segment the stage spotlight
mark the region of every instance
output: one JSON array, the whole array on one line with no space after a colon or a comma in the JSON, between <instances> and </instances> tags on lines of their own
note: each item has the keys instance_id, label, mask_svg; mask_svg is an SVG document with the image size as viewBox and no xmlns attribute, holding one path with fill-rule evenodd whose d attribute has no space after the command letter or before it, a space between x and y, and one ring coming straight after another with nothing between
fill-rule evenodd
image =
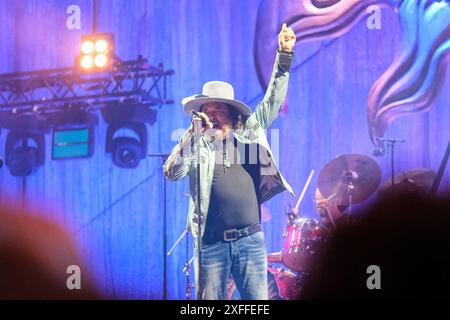
<instances>
[{"instance_id":1,"label":"stage spotlight","mask_svg":"<svg viewBox=\"0 0 450 320\"><path fill-rule=\"evenodd\" d=\"M81 158L92 157L94 150L94 129L98 124L98 116L90 109L88 105L80 104L66 106L66 110L54 112L47 116L49 124L52 128L52 159L57 160L75 158Z\"/></svg>"},{"instance_id":2,"label":"stage spotlight","mask_svg":"<svg viewBox=\"0 0 450 320\"><path fill-rule=\"evenodd\" d=\"M103 54L98 54L95 58L95 65L99 68L103 68L107 63L107 57Z\"/></svg>"},{"instance_id":3,"label":"stage spotlight","mask_svg":"<svg viewBox=\"0 0 450 320\"><path fill-rule=\"evenodd\" d=\"M16 131L10 131L8 134L6 144L6 165L9 169L11 175L18 177L25 177L35 172L38 167L43 165L45 160L45 139L43 134L33 134Z\"/></svg>"},{"instance_id":4,"label":"stage spotlight","mask_svg":"<svg viewBox=\"0 0 450 320\"><path fill-rule=\"evenodd\" d=\"M84 158L91 157L93 152L93 128L79 128L77 129L54 129L52 133L52 159L55 160L67 159L76 158Z\"/></svg>"},{"instance_id":5,"label":"stage spotlight","mask_svg":"<svg viewBox=\"0 0 450 320\"><path fill-rule=\"evenodd\" d=\"M49 132L49 127L46 117L37 112L30 112L5 114L0 117L0 127L4 128L9 130L5 144L5 163L12 175L19 177L24 177L29 175L36 171L38 167L43 165L45 160L45 134Z\"/></svg>"},{"instance_id":6,"label":"stage spotlight","mask_svg":"<svg viewBox=\"0 0 450 320\"><path fill-rule=\"evenodd\" d=\"M106 153L110 153L114 164L122 168L136 168L139 164L140 160L145 158L147 153L147 130L146 123L152 125L156 119L156 111L151 109L147 106L134 103L124 103L122 104L117 104L101 110L103 117L108 126L106 134Z\"/></svg>"},{"instance_id":7,"label":"stage spotlight","mask_svg":"<svg viewBox=\"0 0 450 320\"><path fill-rule=\"evenodd\" d=\"M80 49L81 53L77 58L77 63L81 70L90 71L96 71L107 70L111 68L113 63L114 53L114 36L110 33L103 33L101 34L96 34L83 36L82 39Z\"/></svg>"},{"instance_id":8,"label":"stage spotlight","mask_svg":"<svg viewBox=\"0 0 450 320\"><path fill-rule=\"evenodd\" d=\"M85 54L91 54L93 52L94 48L94 46L93 42L88 40L89 41L84 41L81 45L81 52Z\"/></svg>"},{"instance_id":9,"label":"stage spotlight","mask_svg":"<svg viewBox=\"0 0 450 320\"><path fill-rule=\"evenodd\" d=\"M108 126L107 133L106 152L111 153L113 162L116 165L122 168L136 168L138 165L141 159L145 158L147 149L147 132L145 124L140 122L121 122L123 123Z\"/></svg>"},{"instance_id":10,"label":"stage spotlight","mask_svg":"<svg viewBox=\"0 0 450 320\"><path fill-rule=\"evenodd\" d=\"M82 57L80 64L83 69L88 69L93 67L94 62L91 56L86 56Z\"/></svg>"},{"instance_id":11,"label":"stage spotlight","mask_svg":"<svg viewBox=\"0 0 450 320\"><path fill-rule=\"evenodd\" d=\"M95 50L98 52L102 52L106 51L108 47L108 42L103 39L99 39L101 40L97 40L95 44Z\"/></svg>"}]
</instances>

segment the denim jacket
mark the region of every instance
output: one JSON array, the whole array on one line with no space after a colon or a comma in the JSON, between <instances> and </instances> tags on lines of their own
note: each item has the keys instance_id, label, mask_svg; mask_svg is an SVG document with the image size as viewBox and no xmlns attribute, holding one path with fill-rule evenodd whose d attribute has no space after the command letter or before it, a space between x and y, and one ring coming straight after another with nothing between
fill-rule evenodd
<instances>
[{"instance_id":1,"label":"denim jacket","mask_svg":"<svg viewBox=\"0 0 450 320\"><path fill-rule=\"evenodd\" d=\"M286 190L294 196L293 190L283 177L276 164L266 136L266 131L276 118L285 98L287 92L290 67L293 59L293 53L277 52L272 76L264 98L257 106L255 110L246 120L243 128L232 133L239 142L246 144L259 144L261 150L259 154L261 166L261 176L259 189L260 193L260 205L282 191ZM190 188L189 205L187 220L187 226L195 238L198 236L197 193L197 167L194 153L188 155L177 152L180 144L177 144L163 167L165 172L169 161L174 161L166 175L169 180L178 180L188 175ZM205 223L208 210L215 163L215 152L211 141L203 136L199 139L200 153L200 182L201 188L200 193L201 215L201 225L202 237L205 227Z\"/></svg>"}]
</instances>

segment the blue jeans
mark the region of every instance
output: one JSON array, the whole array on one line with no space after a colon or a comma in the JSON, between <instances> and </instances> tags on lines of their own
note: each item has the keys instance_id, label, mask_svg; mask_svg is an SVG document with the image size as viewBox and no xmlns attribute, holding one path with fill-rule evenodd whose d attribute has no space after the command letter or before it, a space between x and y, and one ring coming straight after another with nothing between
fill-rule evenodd
<instances>
[{"instance_id":1,"label":"blue jeans","mask_svg":"<svg viewBox=\"0 0 450 320\"><path fill-rule=\"evenodd\" d=\"M201 279L203 287L203 300L224 300L226 296L227 286L227 281L231 273L233 277L242 300L268 300L267 267L267 258L264 233L260 231L233 241L221 241L207 245L203 245L201 253L202 264L201 273ZM197 259L195 259L195 267L198 271ZM198 254L197 249L194 253Z\"/></svg>"}]
</instances>

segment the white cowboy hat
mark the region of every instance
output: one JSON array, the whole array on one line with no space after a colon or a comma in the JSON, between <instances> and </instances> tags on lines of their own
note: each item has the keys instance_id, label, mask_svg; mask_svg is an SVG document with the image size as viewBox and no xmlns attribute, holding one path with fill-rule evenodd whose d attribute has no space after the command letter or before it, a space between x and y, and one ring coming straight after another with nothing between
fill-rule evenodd
<instances>
[{"instance_id":1,"label":"white cowboy hat","mask_svg":"<svg viewBox=\"0 0 450 320\"><path fill-rule=\"evenodd\" d=\"M187 97L182 100L183 110L185 113L189 114L193 111L200 111L200 108L203 104L211 102L220 102L225 103L233 107L240 113L246 115L250 115L252 111L248 106L243 103L239 101L234 99L234 90L232 85L226 82L218 81L211 81L204 84L202 90L202 94L193 96Z\"/></svg>"}]
</instances>

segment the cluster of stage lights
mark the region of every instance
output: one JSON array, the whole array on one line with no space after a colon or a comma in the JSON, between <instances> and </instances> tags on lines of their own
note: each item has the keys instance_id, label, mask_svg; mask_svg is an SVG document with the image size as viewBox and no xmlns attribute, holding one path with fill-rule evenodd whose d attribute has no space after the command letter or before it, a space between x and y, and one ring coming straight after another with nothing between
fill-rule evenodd
<instances>
[{"instance_id":1,"label":"cluster of stage lights","mask_svg":"<svg viewBox=\"0 0 450 320\"><path fill-rule=\"evenodd\" d=\"M106 69L112 65L113 55L113 47L114 47L112 34L99 34L97 35L84 36L81 42L80 51L81 49L81 54L79 58L79 65L83 70Z\"/></svg>"}]
</instances>

